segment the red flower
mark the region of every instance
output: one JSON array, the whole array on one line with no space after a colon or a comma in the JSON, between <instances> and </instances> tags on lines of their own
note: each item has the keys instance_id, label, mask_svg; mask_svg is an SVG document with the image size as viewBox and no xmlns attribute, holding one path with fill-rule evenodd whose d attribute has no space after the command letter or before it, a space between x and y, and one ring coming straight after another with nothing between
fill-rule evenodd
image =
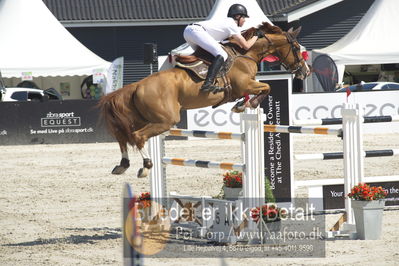
<instances>
[{"instance_id":1,"label":"red flower","mask_svg":"<svg viewBox=\"0 0 399 266\"><path fill-rule=\"evenodd\" d=\"M224 186L234 188L241 188L242 186L242 172L236 171L230 171L223 174L224 178L223 179Z\"/></svg>"},{"instance_id":2,"label":"red flower","mask_svg":"<svg viewBox=\"0 0 399 266\"><path fill-rule=\"evenodd\" d=\"M371 187L367 184L363 183L359 183L359 184L351 189L351 193L348 194L348 197L357 200L367 201L383 199L387 196L387 191L384 191L382 187Z\"/></svg>"},{"instance_id":3,"label":"red flower","mask_svg":"<svg viewBox=\"0 0 399 266\"><path fill-rule=\"evenodd\" d=\"M149 192L146 192L141 194L138 200L139 202L139 207L140 209L150 207L151 205L151 197Z\"/></svg>"},{"instance_id":4,"label":"red flower","mask_svg":"<svg viewBox=\"0 0 399 266\"><path fill-rule=\"evenodd\" d=\"M274 204L266 204L268 205L263 205L260 209L260 207L253 208L251 211L251 218L256 222L258 222L260 217L260 213L262 213L262 217L263 221L267 223L270 222L278 221L282 218L286 216L286 211L279 208Z\"/></svg>"}]
</instances>

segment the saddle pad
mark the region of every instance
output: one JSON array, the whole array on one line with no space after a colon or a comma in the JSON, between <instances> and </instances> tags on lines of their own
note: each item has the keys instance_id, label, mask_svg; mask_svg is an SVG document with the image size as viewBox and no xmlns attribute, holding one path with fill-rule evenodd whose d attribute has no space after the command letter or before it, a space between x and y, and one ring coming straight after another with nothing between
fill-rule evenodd
<instances>
[{"instance_id":1,"label":"saddle pad","mask_svg":"<svg viewBox=\"0 0 399 266\"><path fill-rule=\"evenodd\" d=\"M191 63L185 64L178 62L176 62L176 67L182 68L188 70L189 70L201 79L205 80L208 71L208 67L204 62L199 60Z\"/></svg>"},{"instance_id":2,"label":"saddle pad","mask_svg":"<svg viewBox=\"0 0 399 266\"><path fill-rule=\"evenodd\" d=\"M176 67L178 67L184 69L189 70L193 73L198 77L203 80L205 79L208 71L208 65L201 60L200 60L193 62L184 64L180 62L176 62ZM231 68L233 60L231 56L230 55L217 75L217 78L221 78L222 76L227 74Z\"/></svg>"}]
</instances>

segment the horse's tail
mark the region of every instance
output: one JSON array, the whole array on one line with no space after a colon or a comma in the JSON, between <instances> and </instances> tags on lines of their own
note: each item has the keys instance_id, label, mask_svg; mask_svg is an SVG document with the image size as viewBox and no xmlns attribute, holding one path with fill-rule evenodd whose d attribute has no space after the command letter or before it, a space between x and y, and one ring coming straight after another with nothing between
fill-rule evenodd
<instances>
[{"instance_id":1,"label":"horse's tail","mask_svg":"<svg viewBox=\"0 0 399 266\"><path fill-rule=\"evenodd\" d=\"M106 124L108 131L119 141L125 141L131 144L132 146L135 145L132 138L132 133L134 125L133 114L134 110L132 104L132 99L137 87L136 83L127 85L120 89L102 97L99 102L98 105L101 111L101 116L103 120Z\"/></svg>"}]
</instances>

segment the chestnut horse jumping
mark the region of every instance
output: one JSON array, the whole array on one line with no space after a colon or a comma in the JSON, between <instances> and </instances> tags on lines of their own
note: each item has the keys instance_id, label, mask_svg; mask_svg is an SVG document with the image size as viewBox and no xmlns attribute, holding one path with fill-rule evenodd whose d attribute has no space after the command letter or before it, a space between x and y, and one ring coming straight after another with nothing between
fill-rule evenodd
<instances>
[{"instance_id":1,"label":"chestnut horse jumping","mask_svg":"<svg viewBox=\"0 0 399 266\"><path fill-rule=\"evenodd\" d=\"M191 109L217 105L226 101L224 97L225 91L215 93L199 92L203 81L198 78L194 78L188 71L177 67L158 72L139 81L128 85L101 98L99 105L109 130L119 143L122 156L121 163L113 169L112 174L123 174L130 165L128 157L127 146L128 142L132 147L136 146L143 158L143 168L139 170L138 177L147 176L148 170L152 167L152 163L144 148L145 142L150 138L167 131L180 121L180 109ZM270 54L278 56L282 64L300 79L304 79L309 75L310 71L300 51L300 46L296 39L300 29L293 31L283 32L279 27L264 23L258 28L265 34L265 38L259 38L253 46L247 51L242 50L237 45L235 50L238 55L234 60L231 68L227 75L227 79L232 88L229 98L230 102L249 94L254 95L249 105L255 107L270 93L270 87L267 83L257 82L255 76L258 70L258 65L264 57ZM252 28L243 33L244 37L252 37L256 29ZM224 82L220 78L217 82Z\"/></svg>"}]
</instances>

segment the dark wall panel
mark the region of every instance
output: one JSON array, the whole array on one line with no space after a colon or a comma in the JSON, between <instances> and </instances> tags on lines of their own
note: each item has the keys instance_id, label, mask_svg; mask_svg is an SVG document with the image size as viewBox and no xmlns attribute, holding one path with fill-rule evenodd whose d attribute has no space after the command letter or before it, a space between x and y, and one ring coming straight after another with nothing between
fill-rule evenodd
<instances>
[{"instance_id":1,"label":"dark wall panel","mask_svg":"<svg viewBox=\"0 0 399 266\"><path fill-rule=\"evenodd\" d=\"M109 27L87 28L68 28L69 31L81 42L92 51L106 60L111 61L118 57L123 56L125 61L124 70L124 85L142 79L150 74L150 66L143 64L144 54L144 43L157 43L158 55L167 55L169 51L177 47L185 42L182 35L184 28L183 24L180 26L154 26L132 27ZM152 68L157 69L156 63Z\"/></svg>"},{"instance_id":2,"label":"dark wall panel","mask_svg":"<svg viewBox=\"0 0 399 266\"><path fill-rule=\"evenodd\" d=\"M357 24L367 11L374 1L375 0L346 0L339 3L315 13L302 18L297 22L291 25L302 25L302 30L298 39L302 45L303 45L309 50L327 47L343 37Z\"/></svg>"},{"instance_id":3,"label":"dark wall panel","mask_svg":"<svg viewBox=\"0 0 399 266\"><path fill-rule=\"evenodd\" d=\"M144 43L156 43L158 48L158 55L165 55L171 50L177 47L185 42L182 35L185 25L170 25L166 26L103 27L68 28L69 31L80 41L91 50L106 60L111 61L118 57L123 56L125 60L125 66L124 85L142 79L150 74L150 69L149 65L143 65L143 59ZM368 10L374 0L346 0L304 17L298 21L289 24L282 22L275 22L285 30L292 26L302 26L302 31L298 39L308 50L323 48L337 41L350 31L359 21ZM153 69L158 69L155 64Z\"/></svg>"}]
</instances>

